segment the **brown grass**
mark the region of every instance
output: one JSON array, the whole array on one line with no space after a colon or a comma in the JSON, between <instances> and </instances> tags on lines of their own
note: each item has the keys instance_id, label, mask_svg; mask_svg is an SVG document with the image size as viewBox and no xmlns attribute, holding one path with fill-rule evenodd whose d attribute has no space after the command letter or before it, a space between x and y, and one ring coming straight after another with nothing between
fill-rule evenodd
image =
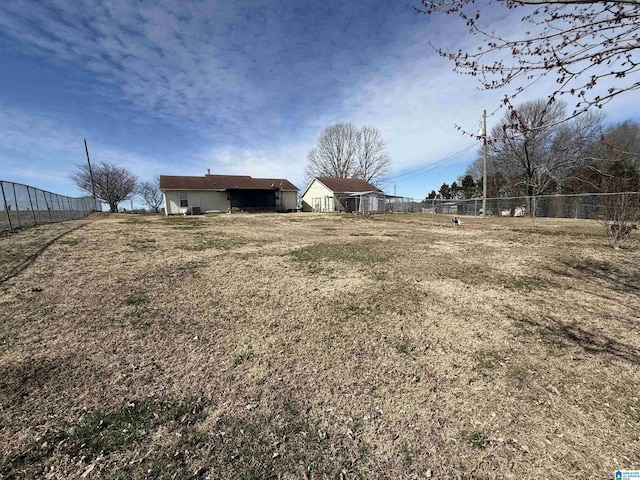
<instances>
[{"instance_id":1,"label":"brown grass","mask_svg":"<svg viewBox=\"0 0 640 480\"><path fill-rule=\"evenodd\" d=\"M583 220L468 219L464 228L454 229L448 217L417 215L362 217L291 214L287 215L221 215L194 219L113 215L57 239L23 272L0 285L0 478L179 478L425 478L430 470L434 478L554 478L568 474L584 478L610 478L615 469L640 466L640 405L637 388L640 378L640 251L635 244L620 252L610 248L601 225ZM52 237L57 225L34 228L32 236L0 239L0 258L10 259L23 247Z\"/></svg>"}]
</instances>

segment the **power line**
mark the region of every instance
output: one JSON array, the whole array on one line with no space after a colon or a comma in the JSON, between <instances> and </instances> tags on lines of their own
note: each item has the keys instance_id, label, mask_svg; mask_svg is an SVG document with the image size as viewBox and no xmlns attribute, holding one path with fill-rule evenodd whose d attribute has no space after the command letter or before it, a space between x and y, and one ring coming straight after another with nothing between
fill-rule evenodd
<instances>
[{"instance_id":1,"label":"power line","mask_svg":"<svg viewBox=\"0 0 640 480\"><path fill-rule=\"evenodd\" d=\"M445 164L450 161L465 153L471 149L476 147L478 143L475 143L463 149L449 155L433 163L412 169L405 172L394 175L388 176L389 180L393 180L411 175L422 174L426 173ZM482 122L482 117L477 121ZM455 147L457 148L461 142Z\"/></svg>"},{"instance_id":2,"label":"power line","mask_svg":"<svg viewBox=\"0 0 640 480\"><path fill-rule=\"evenodd\" d=\"M456 152L433 163L420 167L395 175L391 175L388 179L396 179L411 175L423 174L443 165L460 156L470 150L477 147L477 143L474 143L463 149Z\"/></svg>"}]
</instances>

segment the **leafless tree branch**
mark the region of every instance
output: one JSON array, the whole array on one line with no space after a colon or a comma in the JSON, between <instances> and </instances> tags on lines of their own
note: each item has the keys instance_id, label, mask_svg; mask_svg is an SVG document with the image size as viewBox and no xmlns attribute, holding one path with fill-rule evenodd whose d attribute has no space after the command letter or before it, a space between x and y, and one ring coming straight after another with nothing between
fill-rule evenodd
<instances>
[{"instance_id":1,"label":"leafless tree branch","mask_svg":"<svg viewBox=\"0 0 640 480\"><path fill-rule=\"evenodd\" d=\"M111 163L103 162L93 167L93 179L95 183L97 198L104 202L109 204L110 210L113 213L117 212L118 203L131 197L135 193L138 179L132 172L125 168L117 166ZM75 173L70 176L71 180L80 188L92 194L92 179L87 164L80 164Z\"/></svg>"},{"instance_id":2,"label":"leafless tree branch","mask_svg":"<svg viewBox=\"0 0 640 480\"><path fill-rule=\"evenodd\" d=\"M163 202L163 196L159 186L159 176L155 176L153 181L141 182L137 189L137 193L140 197L145 205L157 213L159 212Z\"/></svg>"},{"instance_id":3,"label":"leafless tree branch","mask_svg":"<svg viewBox=\"0 0 640 480\"><path fill-rule=\"evenodd\" d=\"M640 0L615 1L551 0L497 0L495 3L507 9L527 8L521 20L529 28L516 38L509 38L482 27L481 11L476 9L473 0L451 0L433 1L421 0L421 7L415 10L424 14L455 14L465 23L471 33L483 39L483 45L474 51L436 49L438 53L454 62L454 71L478 78L482 89L498 89L514 85L516 90L505 97L505 105L510 108L512 101L537 79L550 75L554 76L558 87L549 93L548 103L552 103L562 96L575 98L575 104L572 111L568 110L566 119L574 118L592 108L600 108L617 96L640 88L637 76L640 71L640 60L637 53L640 48Z\"/></svg>"},{"instance_id":4,"label":"leafless tree branch","mask_svg":"<svg viewBox=\"0 0 640 480\"><path fill-rule=\"evenodd\" d=\"M322 132L315 147L308 154L308 161L305 171L306 180L310 180L314 177L321 176L344 178L361 178L375 184L383 180L390 171L390 159L381 135L375 127L366 126L359 130L354 125L347 123L339 123L325 128Z\"/></svg>"}]
</instances>

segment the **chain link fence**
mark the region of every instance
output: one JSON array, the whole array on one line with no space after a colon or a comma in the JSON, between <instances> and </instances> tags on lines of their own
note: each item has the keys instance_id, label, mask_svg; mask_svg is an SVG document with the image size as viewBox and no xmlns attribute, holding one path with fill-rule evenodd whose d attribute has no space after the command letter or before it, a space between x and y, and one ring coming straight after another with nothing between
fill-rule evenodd
<instances>
[{"instance_id":1,"label":"chain link fence","mask_svg":"<svg viewBox=\"0 0 640 480\"><path fill-rule=\"evenodd\" d=\"M609 217L611 206L619 203L636 204L640 203L640 192L626 192L622 193L614 193L562 195L553 195L522 197L487 198L486 205L486 215L502 217L538 217L588 219L602 220ZM481 198L459 200L455 199L439 199L427 200L421 203L421 212L426 213L448 214L459 216L464 215L477 216L483 214Z\"/></svg>"},{"instance_id":2,"label":"chain link fence","mask_svg":"<svg viewBox=\"0 0 640 480\"><path fill-rule=\"evenodd\" d=\"M386 203L386 212L393 213L420 213L424 206L421 202L417 202L412 198L408 197L392 196L387 196Z\"/></svg>"},{"instance_id":3,"label":"chain link fence","mask_svg":"<svg viewBox=\"0 0 640 480\"><path fill-rule=\"evenodd\" d=\"M314 212L338 212L357 213L365 215L383 213L398 213L421 212L425 205L419 202L415 202L413 198L396 196L388 196L382 193L370 192L361 193L339 196L336 197L332 196L313 198L311 205Z\"/></svg>"},{"instance_id":4,"label":"chain link fence","mask_svg":"<svg viewBox=\"0 0 640 480\"><path fill-rule=\"evenodd\" d=\"M597 193L566 195L553 195L518 197L486 198L486 215L496 217L526 217L535 218L539 217L608 220L613 220L616 212L623 209L629 212L629 208L636 209L640 208L640 192L626 192L622 193ZM337 197L314 198L312 202L313 212L350 212L363 214L388 213L423 213L446 214L454 216L482 216L482 198L462 199L437 199L417 201L410 197L386 196L379 194L364 193ZM627 205L622 208L617 205Z\"/></svg>"},{"instance_id":5,"label":"chain link fence","mask_svg":"<svg viewBox=\"0 0 640 480\"><path fill-rule=\"evenodd\" d=\"M100 211L102 207L100 202L89 196L75 198L56 194L29 186L12 182L0 181L0 232L12 232L36 225L77 219L82 218L94 211Z\"/></svg>"}]
</instances>

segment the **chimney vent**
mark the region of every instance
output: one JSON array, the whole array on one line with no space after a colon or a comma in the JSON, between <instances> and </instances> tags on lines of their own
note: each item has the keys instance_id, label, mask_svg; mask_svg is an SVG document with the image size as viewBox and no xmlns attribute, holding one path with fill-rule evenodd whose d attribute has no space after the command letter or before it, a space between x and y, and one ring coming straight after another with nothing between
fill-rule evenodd
<instances>
[{"instance_id":1,"label":"chimney vent","mask_svg":"<svg viewBox=\"0 0 640 480\"><path fill-rule=\"evenodd\" d=\"M210 175L210 169L207 169L207 175Z\"/></svg>"}]
</instances>

